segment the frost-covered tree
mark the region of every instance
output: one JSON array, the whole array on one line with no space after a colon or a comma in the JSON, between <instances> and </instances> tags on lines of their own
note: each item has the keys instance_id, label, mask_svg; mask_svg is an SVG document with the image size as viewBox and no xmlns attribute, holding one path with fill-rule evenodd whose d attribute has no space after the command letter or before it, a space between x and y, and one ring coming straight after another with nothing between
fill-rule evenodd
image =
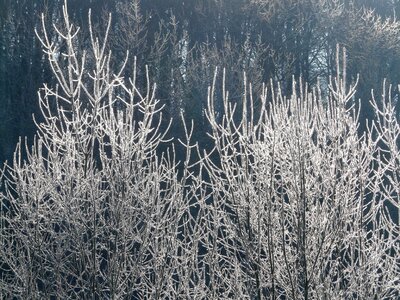
<instances>
[{"instance_id":1,"label":"frost-covered tree","mask_svg":"<svg viewBox=\"0 0 400 300\"><path fill-rule=\"evenodd\" d=\"M248 299L393 299L399 296L399 245L398 216L399 208L398 177L398 123L391 100L380 109L376 107L380 120L362 134L358 133L359 115L354 102L355 87L346 88L345 68L341 73L339 63L337 77L331 80L328 94L325 98L319 89L308 90L306 83L293 84L293 95L283 96L279 88L266 89L257 102L252 96L251 86L245 81L242 105L231 105L227 91L223 91L224 114L221 118L214 109L216 95L212 88L209 93L209 108L207 114L213 130L211 135L215 142L215 153L208 154L205 165L211 177L212 203L203 205L209 221L211 247L207 250L214 263L210 267L210 282L215 284L214 290L229 297ZM220 160L216 164L213 155Z\"/></svg>"},{"instance_id":2,"label":"frost-covered tree","mask_svg":"<svg viewBox=\"0 0 400 300\"><path fill-rule=\"evenodd\" d=\"M20 142L17 147L12 165L6 172L5 199L2 203L1 228L1 269L0 294L2 299L153 299L177 298L189 267L186 253L189 246L183 239L190 223L189 202L190 186L186 185L187 168L183 168L184 176L178 177L173 148L160 154L156 152L166 133L160 126L162 113L155 96L155 87L148 78L144 91L140 91L136 83L136 69L124 70L125 62L113 62L111 52L106 51L107 39L111 21L102 40L94 34L90 23L90 48L80 51L79 29L70 23L65 1L62 23L53 26L58 34L50 36L43 21L43 31L38 35L58 85L51 87L46 85L39 91L39 102L44 121L37 124L38 131L32 148ZM130 78L124 77L130 70ZM120 66L117 71L111 66Z\"/></svg>"}]
</instances>

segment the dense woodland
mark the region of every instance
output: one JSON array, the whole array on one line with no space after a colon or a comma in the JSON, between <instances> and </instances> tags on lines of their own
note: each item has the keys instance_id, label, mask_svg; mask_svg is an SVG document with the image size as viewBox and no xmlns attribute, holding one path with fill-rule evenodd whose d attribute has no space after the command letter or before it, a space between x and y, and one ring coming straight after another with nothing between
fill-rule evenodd
<instances>
[{"instance_id":1,"label":"dense woodland","mask_svg":"<svg viewBox=\"0 0 400 300\"><path fill-rule=\"evenodd\" d=\"M400 122L398 104L400 45L399 2L394 0L91 0L84 1L69 0L0 0L0 102L0 161L8 161L0 171L0 299L11 299L336 299L398 299L400 295L400 225Z\"/></svg>"},{"instance_id":2,"label":"dense woodland","mask_svg":"<svg viewBox=\"0 0 400 300\"><path fill-rule=\"evenodd\" d=\"M206 137L207 125L204 112L207 95L207 87L211 84L215 68L226 69L228 88L232 99L240 100L244 71L252 82L254 93L259 94L262 82L281 85L284 93L290 93L293 79L300 77L311 86L315 86L318 80L326 88L329 76L336 73L334 60L337 43L347 48L347 77L350 84L360 74L356 97L362 100L361 119L372 118L373 114L369 104L372 88L379 96L384 78L395 87L399 81L400 49L400 24L396 19L400 9L400 2L393 0L307 0L273 1L251 0L201 0L197 1L159 0L144 1L134 0L95 0L79 1L71 0L69 4L72 19L89 41L87 25L88 10L92 9L92 17L98 32L104 30L109 11L112 15L111 42L109 46L113 52L115 65L121 64L128 49L130 56L136 56L142 83L144 79L144 66L148 65L151 78L158 84L157 96L165 106L164 116L166 120L174 118L172 130L176 136L182 136L183 128L178 120L182 111L188 120L193 119L195 123L195 138L203 145L207 144ZM19 136L27 136L31 142L36 129L32 117L33 113L40 121L37 92L44 82L50 83L54 80L35 32L41 25L40 15L44 12L48 25L60 19L61 0L48 1L40 0L0 0L0 104L0 161L10 160ZM132 61L127 69L132 69Z\"/></svg>"}]
</instances>

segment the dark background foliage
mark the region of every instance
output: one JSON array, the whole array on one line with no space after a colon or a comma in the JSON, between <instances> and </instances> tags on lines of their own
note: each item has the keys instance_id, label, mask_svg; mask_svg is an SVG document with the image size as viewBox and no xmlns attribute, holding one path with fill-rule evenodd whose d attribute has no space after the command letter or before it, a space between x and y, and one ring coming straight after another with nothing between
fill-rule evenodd
<instances>
[{"instance_id":1,"label":"dark background foliage","mask_svg":"<svg viewBox=\"0 0 400 300\"><path fill-rule=\"evenodd\" d=\"M216 67L226 69L228 87L232 100L240 102L244 71L252 83L255 96L259 92L263 82L279 83L285 92L290 92L292 78L301 77L311 85L316 85L318 80L324 88L329 77L336 72L334 63L337 44L346 46L348 58L348 82L354 82L357 74L361 74L356 98L360 98L362 104L361 119L373 118L368 102L373 88L379 96L384 77L395 86L399 82L400 48L400 25L394 20L400 9L400 2L396 0L344 0L336 1L314 0L187 0L69 0L69 9L71 17L88 39L88 10L91 9L93 22L100 33L105 27L108 12L112 13L111 47L115 57L114 64L120 65L128 49L131 56L136 56L143 78L145 65L149 66L151 77L158 84L157 96L165 106L165 119L174 118L171 133L176 137L182 136L182 127L179 121L182 112L188 120L193 119L195 124L194 139L204 146L209 142L206 137L207 125L204 112L207 96L207 88L211 83ZM39 42L35 35L35 29L40 27L40 13L44 14L47 23L56 23L60 18L62 0L0 0L0 162L12 159L12 154L19 137L24 136L31 140L35 132L33 114L40 120L37 102L37 92L44 82L51 83L52 79ZM127 69L127 76L133 67L132 62Z\"/></svg>"}]
</instances>

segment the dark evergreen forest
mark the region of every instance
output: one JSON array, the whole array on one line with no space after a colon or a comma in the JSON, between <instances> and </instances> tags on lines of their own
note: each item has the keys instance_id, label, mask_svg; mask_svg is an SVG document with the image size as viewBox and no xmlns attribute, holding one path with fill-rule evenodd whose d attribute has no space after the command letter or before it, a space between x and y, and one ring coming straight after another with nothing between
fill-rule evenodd
<instances>
[{"instance_id":1,"label":"dark evergreen forest","mask_svg":"<svg viewBox=\"0 0 400 300\"><path fill-rule=\"evenodd\" d=\"M103 32L109 11L112 15L111 42L115 65L121 64L128 49L130 56L135 56L142 72L137 75L144 81L144 66L148 64L151 78L158 84L157 96L165 107L164 114L165 120L174 119L172 131L175 137L183 136L180 115L182 111L187 120L193 119L195 126L195 139L203 146L207 144L205 133L208 129L204 111L207 95L207 87L211 84L215 68L226 69L228 89L232 98L240 101L244 71L252 81L254 94L259 95L262 81L275 85L279 84L286 95L291 92L293 78L299 78L313 86L319 81L325 87L329 77L336 72L334 59L337 43L347 49L347 79L351 84L360 73L356 99L361 99L361 124L373 115L369 103L372 88L379 96L384 78L395 87L400 80L400 24L397 20L400 8L400 2L395 0L343 0L339 1L311 0L264 1L258 0L84 0L70 0L69 5L72 21L80 27L82 32L88 37L87 23L88 9L92 10L92 17L98 31ZM0 0L0 161L10 160L19 136L26 137L31 141L36 130L32 115L40 119L37 92L44 82L50 84L54 81L34 30L40 27L40 15L44 12L46 21L50 24L60 19L61 0Z\"/></svg>"}]
</instances>

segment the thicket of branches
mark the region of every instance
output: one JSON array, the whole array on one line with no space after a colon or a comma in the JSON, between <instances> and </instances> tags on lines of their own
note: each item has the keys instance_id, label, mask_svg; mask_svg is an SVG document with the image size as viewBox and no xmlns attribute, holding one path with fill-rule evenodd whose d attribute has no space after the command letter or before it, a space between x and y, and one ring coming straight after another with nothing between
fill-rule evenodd
<instances>
[{"instance_id":1,"label":"thicket of branches","mask_svg":"<svg viewBox=\"0 0 400 300\"><path fill-rule=\"evenodd\" d=\"M210 80L188 69L189 59L180 62L177 69L159 64L166 36L159 35L153 70L139 68L140 62L130 53L113 56L110 39L125 49L122 39L132 32L116 36L110 33L114 24L110 19L100 36L89 17L88 36L72 24L65 3L62 13L62 21L49 28L44 17L38 35L55 82L44 86L38 93L42 117L37 122L37 133L32 146L20 140L13 159L2 173L0 253L0 297L7 299L346 299L394 299L400 296L399 227L399 137L400 127L391 86L384 85L379 99L372 99L370 104L375 115L374 120L367 123L360 119L361 106L355 97L357 84L348 85L345 50L336 49L335 73L319 85L309 85L310 76L296 83L296 75L285 81L262 84L264 78L260 74L232 73L234 69L215 70L208 60L195 60ZM193 123L181 105L187 95L171 87L194 82L205 98ZM266 6L264 1L253 1L264 18L272 18L271 12L282 9L279 4ZM207 147L200 147L195 136L198 121L208 132ZM230 54L205 44L204 53L214 53L216 60ZM174 80L157 88L153 80L163 77L167 69ZM190 52L181 38L175 45L180 59ZM177 123L182 124L182 130L177 139L169 141ZM175 102L166 103L156 95L168 92ZM132 23L138 46L145 40L138 38L143 31ZM172 16L168 38L173 39L175 25ZM258 65L257 55L247 57L250 64ZM229 80L242 83L231 91ZM127 23L140 17L136 14L127 17ZM172 76L175 69L182 77ZM178 147L183 155L177 158Z\"/></svg>"}]
</instances>

